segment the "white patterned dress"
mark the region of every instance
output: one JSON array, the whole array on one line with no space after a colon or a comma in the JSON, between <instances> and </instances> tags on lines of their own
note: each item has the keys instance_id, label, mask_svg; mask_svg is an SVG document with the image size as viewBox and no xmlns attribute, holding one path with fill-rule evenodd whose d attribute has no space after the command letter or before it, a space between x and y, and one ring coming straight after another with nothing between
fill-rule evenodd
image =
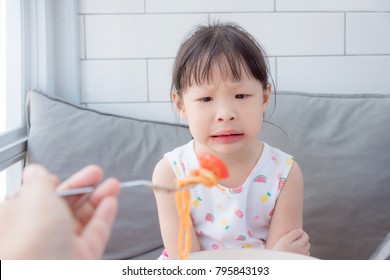
<instances>
[{"instance_id":1,"label":"white patterned dress","mask_svg":"<svg viewBox=\"0 0 390 280\"><path fill-rule=\"evenodd\" d=\"M217 187L209 188L199 185L190 189L191 199L191 219L202 250L214 250L224 248L264 248L268 235L270 223L276 202L293 163L293 157L276 148L264 143L263 151L256 165L243 185L232 188L226 188L221 185ZM198 168L199 164L194 149L193 140L188 143L171 151L165 155L172 167L177 178L182 178L188 176L191 170ZM167 257L165 251L161 257Z\"/></svg>"}]
</instances>

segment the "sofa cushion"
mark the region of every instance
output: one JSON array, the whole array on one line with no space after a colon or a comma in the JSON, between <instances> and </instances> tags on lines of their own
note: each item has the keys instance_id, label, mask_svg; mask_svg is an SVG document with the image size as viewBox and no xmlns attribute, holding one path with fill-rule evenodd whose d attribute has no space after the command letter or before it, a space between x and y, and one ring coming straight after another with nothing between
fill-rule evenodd
<instances>
[{"instance_id":1,"label":"sofa cushion","mask_svg":"<svg viewBox=\"0 0 390 280\"><path fill-rule=\"evenodd\" d=\"M165 152L192 139L186 127L161 123L144 121L101 113L72 105L37 92L31 91L29 95L29 133L27 159L28 163L38 163L43 165L63 180L81 168L89 164L98 164L104 169L106 177L114 176L123 181L135 179L151 179L153 170L155 165ZM152 192L144 187L129 189L123 189L120 194L118 215L113 227L113 231L104 255L105 259L116 259L141 258L153 259L158 257L161 251L155 249L162 245L155 200ZM155 253L144 254L151 251Z\"/></svg>"},{"instance_id":2,"label":"sofa cushion","mask_svg":"<svg viewBox=\"0 0 390 280\"><path fill-rule=\"evenodd\" d=\"M262 137L266 141L293 155L301 167L305 182L304 227L311 237L311 255L324 259L368 259L390 230L390 131L388 126L390 122L390 95L336 94L316 94L281 92L276 95L276 107L272 103L268 109L268 119L272 124L265 124Z\"/></svg>"},{"instance_id":3,"label":"sofa cushion","mask_svg":"<svg viewBox=\"0 0 390 280\"><path fill-rule=\"evenodd\" d=\"M390 151L390 132L387 126L390 122L390 95L373 95L311 94L288 92L281 92L276 95L276 106L269 104L266 119L271 123L265 123L261 139L293 155L301 167L305 181L304 229L311 235L311 255L324 259L368 259L390 230ZM143 121L100 113L71 105L35 92L30 92L30 129L28 145L28 161L42 164L64 179L85 165L92 163L101 165L108 176L116 176L122 181L141 178L150 179L155 165L164 153L188 141L190 137L187 128L163 123ZM154 197L150 191L141 188L123 190L120 196L120 207L117 220L104 257L111 259L153 259L159 255L162 244L159 228Z\"/></svg>"}]
</instances>

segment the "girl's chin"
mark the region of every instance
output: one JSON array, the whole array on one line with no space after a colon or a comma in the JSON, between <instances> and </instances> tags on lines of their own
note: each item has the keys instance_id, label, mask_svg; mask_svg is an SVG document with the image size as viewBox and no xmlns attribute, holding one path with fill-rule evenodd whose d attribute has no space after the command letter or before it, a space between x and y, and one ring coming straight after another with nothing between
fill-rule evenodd
<instances>
[{"instance_id":1,"label":"girl's chin","mask_svg":"<svg viewBox=\"0 0 390 280\"><path fill-rule=\"evenodd\" d=\"M248 146L243 143L239 143L235 142L235 143L224 144L218 143L212 143L209 145L209 148L217 153L224 154L233 154L239 152L243 151L242 150L247 148Z\"/></svg>"}]
</instances>

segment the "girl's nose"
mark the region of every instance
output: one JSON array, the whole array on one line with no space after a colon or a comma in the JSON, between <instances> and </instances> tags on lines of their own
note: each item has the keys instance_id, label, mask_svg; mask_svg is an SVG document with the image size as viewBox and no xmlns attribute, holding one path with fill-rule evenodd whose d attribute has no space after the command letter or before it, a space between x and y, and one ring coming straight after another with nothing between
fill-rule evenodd
<instances>
[{"instance_id":1,"label":"girl's nose","mask_svg":"<svg viewBox=\"0 0 390 280\"><path fill-rule=\"evenodd\" d=\"M235 111L230 108L224 108L219 110L216 116L217 121L220 122L231 121L236 119L237 117Z\"/></svg>"}]
</instances>

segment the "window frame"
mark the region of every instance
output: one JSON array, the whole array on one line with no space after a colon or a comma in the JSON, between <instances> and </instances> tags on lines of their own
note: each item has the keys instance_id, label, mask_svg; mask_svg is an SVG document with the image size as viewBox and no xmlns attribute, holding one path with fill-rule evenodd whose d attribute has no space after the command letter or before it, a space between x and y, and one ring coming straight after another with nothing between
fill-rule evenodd
<instances>
[{"instance_id":1,"label":"window frame","mask_svg":"<svg viewBox=\"0 0 390 280\"><path fill-rule=\"evenodd\" d=\"M30 89L38 89L50 95L58 97L74 104L80 105L80 70L79 17L78 13L79 1L75 0L60 1L52 0L19 0L21 4L21 26L22 30L21 47L22 64L21 68L22 74L21 96L22 116L22 126L0 133L0 172L20 161L24 160L26 155L29 129L26 117L26 95Z\"/></svg>"},{"instance_id":2,"label":"window frame","mask_svg":"<svg viewBox=\"0 0 390 280\"><path fill-rule=\"evenodd\" d=\"M24 56L23 52L24 46L23 38L24 36L23 31L24 27L23 16L23 0L19 0L19 4L16 4L20 10L20 17L16 17L21 20L16 25L14 21L8 22L9 18L15 19L14 13L17 13L18 9L9 8L7 2L5 5L6 9L6 13L10 12L11 16L7 17L6 30L10 32L9 26L20 26L21 30L17 33L22 36L15 41L11 42L9 46L15 47L20 50L20 62L21 62L19 75L21 84L17 87L20 87L20 104L19 104L21 112L21 125L17 127L12 128L0 133L0 171L5 169L24 158L27 145L27 125L25 120L24 103L25 96L24 89L24 69L23 60ZM7 85L6 91L11 91L15 90L14 85ZM3 0L9 2L12 0ZM8 100L6 105L9 105ZM21 45L14 45L18 43ZM6 54L8 56L8 50ZM11 74L12 77L15 74Z\"/></svg>"},{"instance_id":3,"label":"window frame","mask_svg":"<svg viewBox=\"0 0 390 280\"><path fill-rule=\"evenodd\" d=\"M24 159L26 154L27 146L27 126L22 126L11 131L0 135L0 171L1 171L12 165L17 162Z\"/></svg>"}]
</instances>

